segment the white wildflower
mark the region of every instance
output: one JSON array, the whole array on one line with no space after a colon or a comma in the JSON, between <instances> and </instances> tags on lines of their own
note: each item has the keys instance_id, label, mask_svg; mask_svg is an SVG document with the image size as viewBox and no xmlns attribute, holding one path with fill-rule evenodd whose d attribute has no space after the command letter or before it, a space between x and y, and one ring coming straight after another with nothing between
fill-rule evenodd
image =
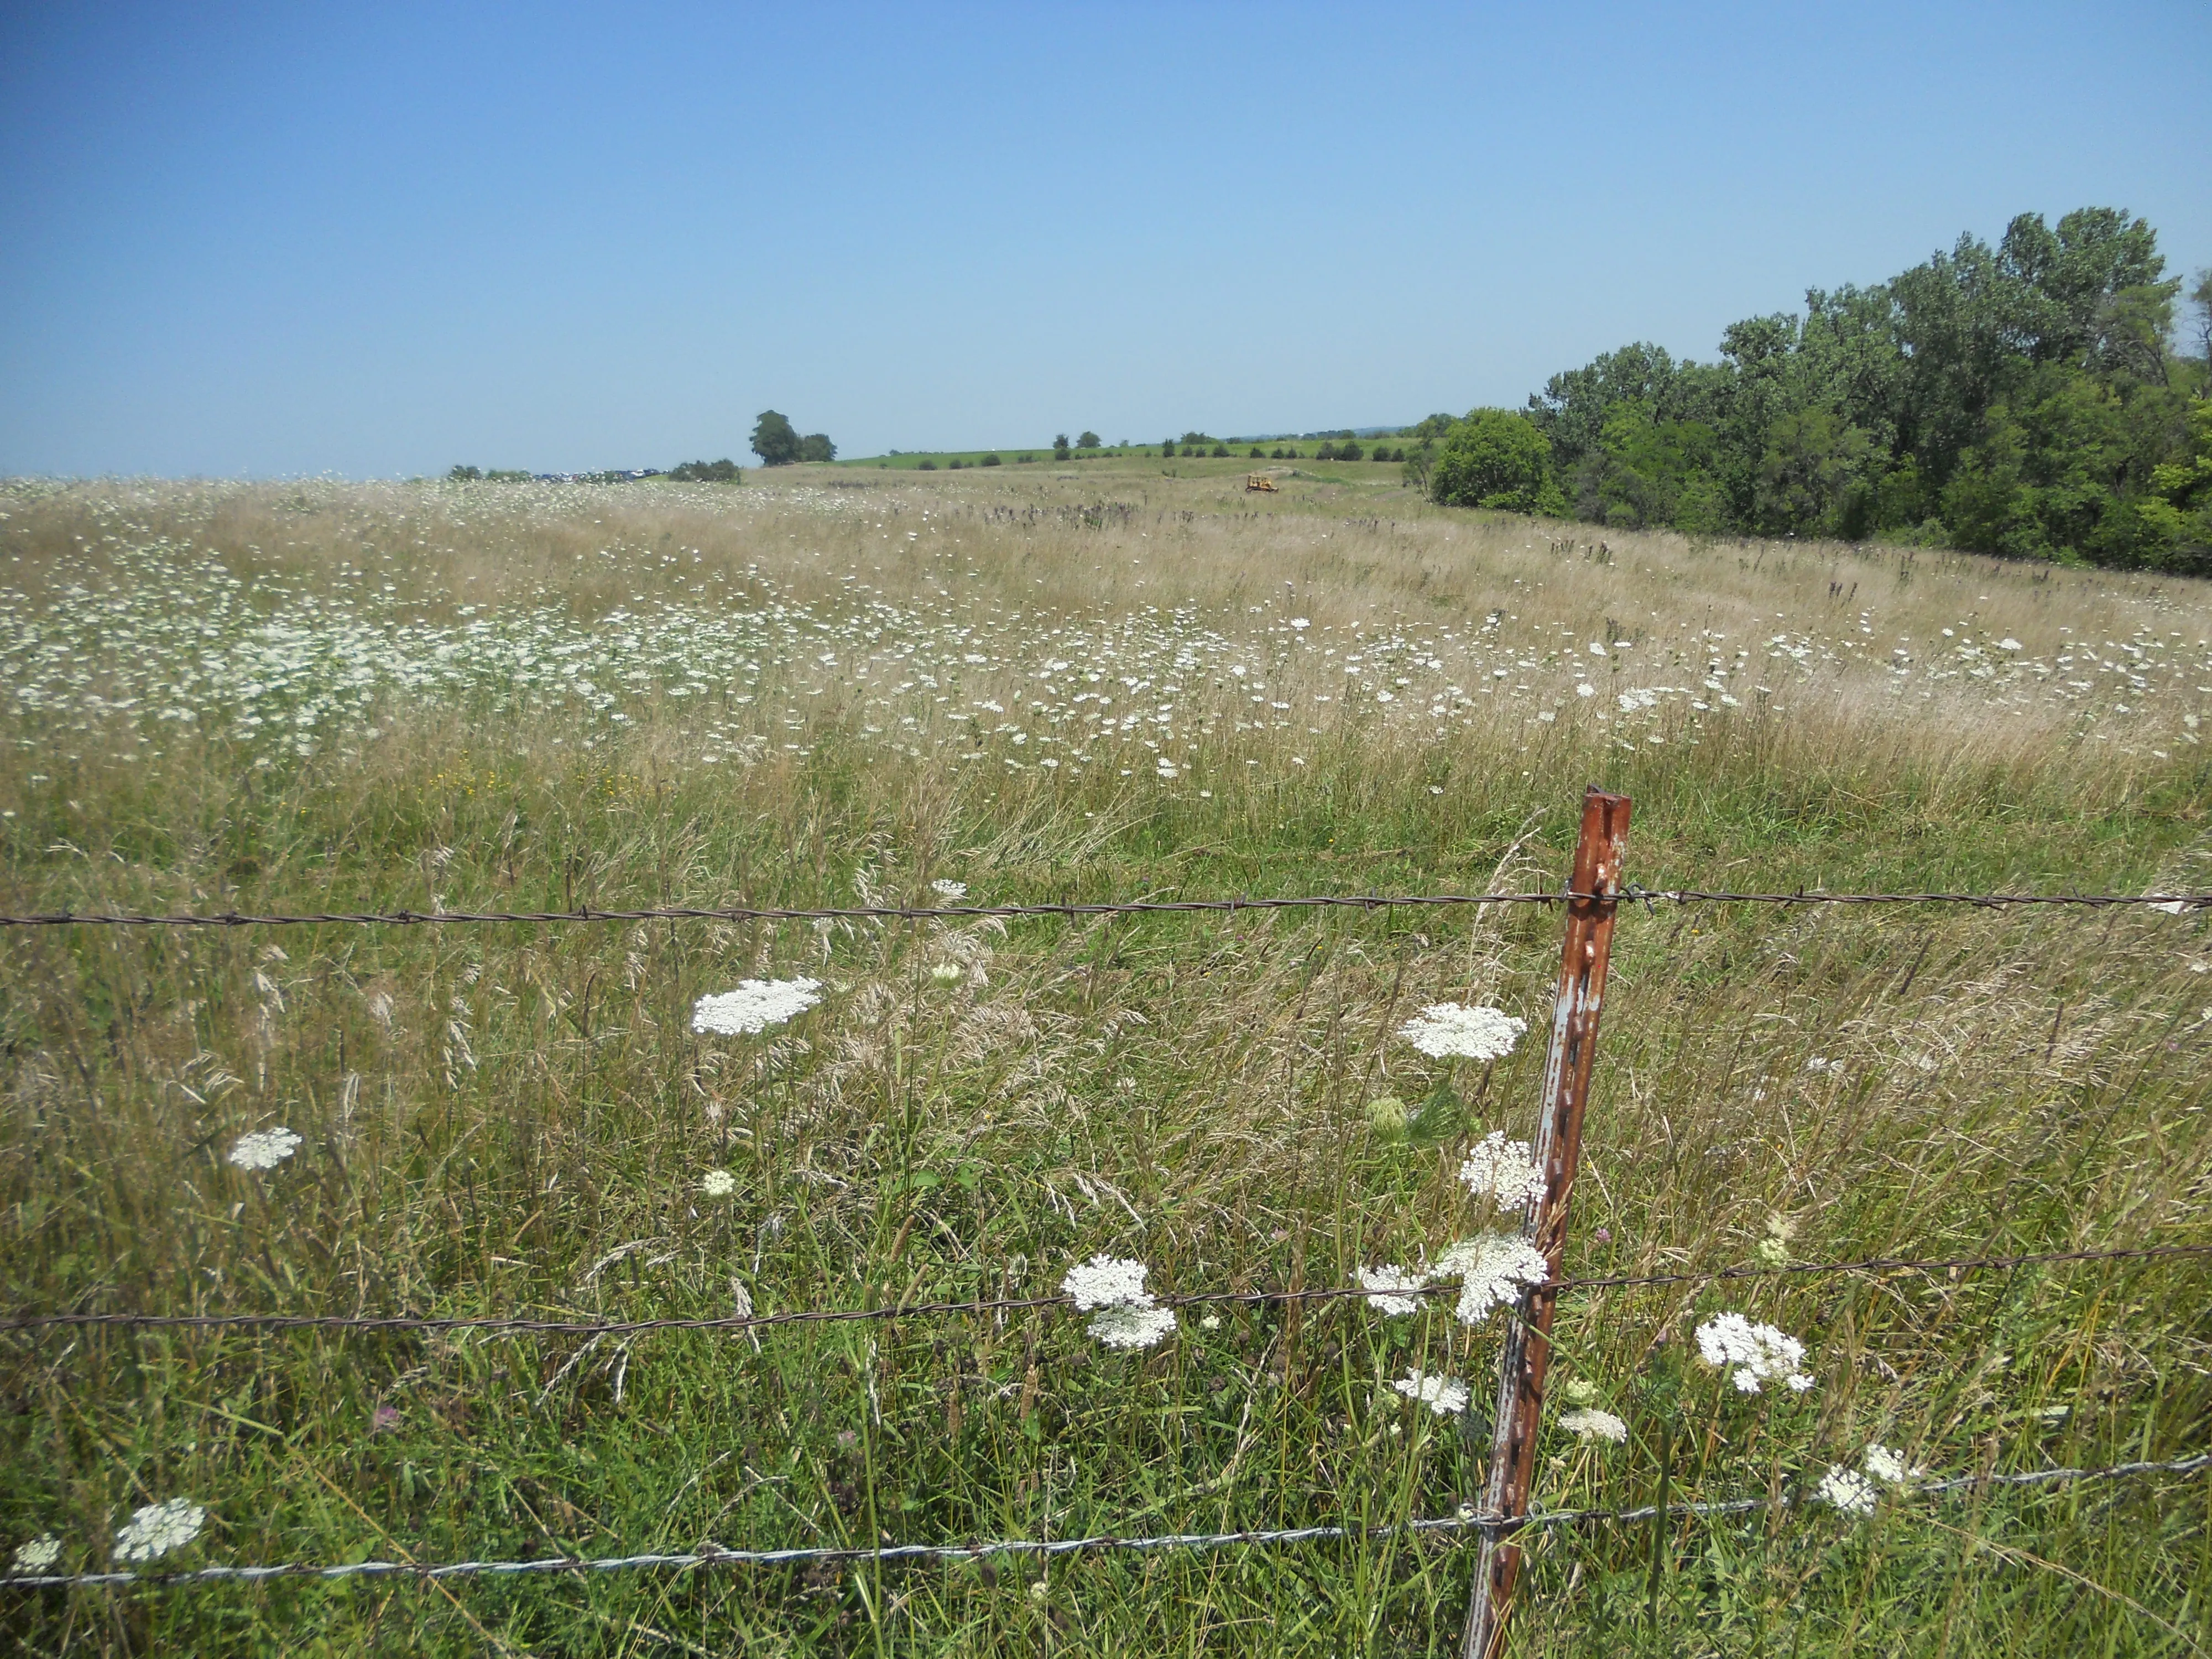
<instances>
[{"instance_id":1,"label":"white wildflower","mask_svg":"<svg viewBox=\"0 0 2212 1659\"><path fill-rule=\"evenodd\" d=\"M1465 1410L1470 1398L1468 1384L1455 1378L1427 1376L1417 1370L1410 1370L1407 1376L1393 1383L1395 1389L1410 1400L1426 1406L1438 1416L1448 1416Z\"/></svg>"},{"instance_id":2,"label":"white wildflower","mask_svg":"<svg viewBox=\"0 0 2212 1659\"><path fill-rule=\"evenodd\" d=\"M1405 1292L1419 1291L1426 1283L1423 1276L1407 1272L1394 1263L1376 1268L1361 1268L1356 1275L1364 1288L1373 1293L1366 1298L1370 1305L1388 1316L1408 1316L1418 1310L1418 1301Z\"/></svg>"},{"instance_id":3,"label":"white wildflower","mask_svg":"<svg viewBox=\"0 0 2212 1659\"><path fill-rule=\"evenodd\" d=\"M1805 1346L1773 1326L1749 1322L1741 1314L1727 1312L1698 1327L1696 1335L1702 1358L1708 1365L1731 1370L1731 1382L1741 1393L1760 1393L1763 1382L1778 1380L1800 1393L1814 1386L1812 1378L1802 1371Z\"/></svg>"},{"instance_id":4,"label":"white wildflower","mask_svg":"<svg viewBox=\"0 0 2212 1659\"><path fill-rule=\"evenodd\" d=\"M1143 1288L1147 1269L1143 1262L1100 1255L1068 1270L1061 1284L1062 1291L1071 1297L1080 1312L1115 1306L1152 1308L1154 1298Z\"/></svg>"},{"instance_id":5,"label":"white wildflower","mask_svg":"<svg viewBox=\"0 0 2212 1659\"><path fill-rule=\"evenodd\" d=\"M2008 652L2018 652L2023 649L2022 642L2013 637L2008 636L1997 641L1997 648Z\"/></svg>"},{"instance_id":6,"label":"white wildflower","mask_svg":"<svg viewBox=\"0 0 2212 1659\"><path fill-rule=\"evenodd\" d=\"M968 889L966 884L949 879L936 879L930 884L931 890L939 896L949 901L957 901L967 897Z\"/></svg>"},{"instance_id":7,"label":"white wildflower","mask_svg":"<svg viewBox=\"0 0 2212 1659\"><path fill-rule=\"evenodd\" d=\"M1893 1487L1908 1487L1927 1476L1926 1467L1909 1465L1902 1453L1876 1443L1871 1443L1866 1446L1863 1466L1866 1475L1876 1482Z\"/></svg>"},{"instance_id":8,"label":"white wildflower","mask_svg":"<svg viewBox=\"0 0 2212 1659\"><path fill-rule=\"evenodd\" d=\"M265 1170L292 1157L303 1139L287 1127L247 1133L235 1143L228 1156L228 1163L247 1170Z\"/></svg>"},{"instance_id":9,"label":"white wildflower","mask_svg":"<svg viewBox=\"0 0 2212 1659\"><path fill-rule=\"evenodd\" d=\"M188 1544L200 1533L205 1519L204 1509L181 1498L139 1508L117 1534L117 1553L125 1561L149 1561Z\"/></svg>"},{"instance_id":10,"label":"white wildflower","mask_svg":"<svg viewBox=\"0 0 2212 1659\"><path fill-rule=\"evenodd\" d=\"M1613 1413L1594 1407L1583 1407L1565 1413L1559 1419L1561 1426L1584 1441L1603 1440L1614 1443L1624 1443L1628 1431L1624 1420Z\"/></svg>"},{"instance_id":11,"label":"white wildflower","mask_svg":"<svg viewBox=\"0 0 2212 1659\"><path fill-rule=\"evenodd\" d=\"M1494 1310L1516 1303L1523 1285L1542 1283L1548 1277L1548 1266L1543 1255L1522 1238L1498 1235L1486 1235L1455 1244L1439 1256L1431 1272L1436 1279L1462 1278L1462 1287L1455 1315L1464 1324L1474 1325L1486 1319Z\"/></svg>"},{"instance_id":12,"label":"white wildflower","mask_svg":"<svg viewBox=\"0 0 2212 1659\"><path fill-rule=\"evenodd\" d=\"M941 988L951 988L960 984L965 976L961 967L949 962L940 962L931 969L931 981Z\"/></svg>"},{"instance_id":13,"label":"white wildflower","mask_svg":"<svg viewBox=\"0 0 2212 1659\"><path fill-rule=\"evenodd\" d=\"M788 981L743 980L734 991L700 997L696 1007L691 1028L696 1032L730 1036L757 1034L770 1025L783 1023L815 1006L820 1000L820 984L812 979L799 978Z\"/></svg>"},{"instance_id":14,"label":"white wildflower","mask_svg":"<svg viewBox=\"0 0 2212 1659\"><path fill-rule=\"evenodd\" d=\"M1503 1131L1492 1131L1473 1151L1459 1169L1460 1178L1475 1196L1491 1194L1502 1207L1520 1206L1544 1187L1543 1172L1533 1160L1528 1142L1508 1141Z\"/></svg>"},{"instance_id":15,"label":"white wildflower","mask_svg":"<svg viewBox=\"0 0 2212 1659\"><path fill-rule=\"evenodd\" d=\"M1152 1347L1175 1332L1176 1322L1172 1310L1132 1304L1120 1304L1103 1309L1093 1316L1087 1328L1091 1334L1109 1348L1133 1350Z\"/></svg>"},{"instance_id":16,"label":"white wildflower","mask_svg":"<svg viewBox=\"0 0 2212 1659\"><path fill-rule=\"evenodd\" d=\"M1443 1003L1425 1006L1419 1015L1401 1028L1401 1032L1419 1051L1435 1058L1463 1058L1490 1061L1509 1055L1527 1028L1526 1022L1493 1007Z\"/></svg>"},{"instance_id":17,"label":"white wildflower","mask_svg":"<svg viewBox=\"0 0 2212 1659\"><path fill-rule=\"evenodd\" d=\"M1200 1317L1200 1328L1210 1332L1221 1328L1222 1322L1218 1315L1209 1313Z\"/></svg>"},{"instance_id":18,"label":"white wildflower","mask_svg":"<svg viewBox=\"0 0 2212 1659\"><path fill-rule=\"evenodd\" d=\"M1875 1506L1877 1493L1874 1486L1863 1475L1839 1466L1832 1466L1818 1484L1817 1495L1820 1500L1849 1514L1862 1515L1871 1513Z\"/></svg>"},{"instance_id":19,"label":"white wildflower","mask_svg":"<svg viewBox=\"0 0 2212 1659\"><path fill-rule=\"evenodd\" d=\"M18 1547L13 1558L12 1571L18 1575L43 1574L54 1566L59 1559L62 1545L50 1534L26 1542Z\"/></svg>"},{"instance_id":20,"label":"white wildflower","mask_svg":"<svg viewBox=\"0 0 2212 1659\"><path fill-rule=\"evenodd\" d=\"M718 1169L708 1171L700 1180L699 1189L702 1195L709 1199L720 1199L728 1197L735 1192L738 1184L734 1176L729 1170Z\"/></svg>"}]
</instances>

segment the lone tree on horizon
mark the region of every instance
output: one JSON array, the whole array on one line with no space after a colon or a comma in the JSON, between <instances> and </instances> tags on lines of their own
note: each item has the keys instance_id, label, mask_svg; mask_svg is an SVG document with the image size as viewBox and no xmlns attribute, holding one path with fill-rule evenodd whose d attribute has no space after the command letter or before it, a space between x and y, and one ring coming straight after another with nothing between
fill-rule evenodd
<instances>
[{"instance_id":1,"label":"lone tree on horizon","mask_svg":"<svg viewBox=\"0 0 2212 1659\"><path fill-rule=\"evenodd\" d=\"M759 414L751 438L751 448L766 467L793 464L801 459L802 440L787 416L771 409Z\"/></svg>"}]
</instances>

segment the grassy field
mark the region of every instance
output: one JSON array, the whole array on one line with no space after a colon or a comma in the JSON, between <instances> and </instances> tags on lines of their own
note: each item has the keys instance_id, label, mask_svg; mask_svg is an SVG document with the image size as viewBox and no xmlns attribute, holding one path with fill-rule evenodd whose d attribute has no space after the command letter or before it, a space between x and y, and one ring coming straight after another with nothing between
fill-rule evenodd
<instances>
[{"instance_id":1,"label":"grassy field","mask_svg":"<svg viewBox=\"0 0 2212 1659\"><path fill-rule=\"evenodd\" d=\"M25 483L0 490L0 860L6 910L924 904L948 881L975 902L1555 887L1589 782L1635 798L1628 878L1652 887L2166 890L2210 887L2212 593L2185 582L1841 546L1690 543L1428 507L1365 465L1245 497L1241 460L915 473L817 467L730 487ZM1540 1048L1449 1078L1396 1032L1425 1004L1492 1003L1540 1027L1557 961L1557 918L1530 908L995 921L10 931L0 962L0 1183L8 1308L650 1317L1050 1293L1094 1254L1142 1260L1162 1291L1340 1285L1498 1224L1454 1176L1475 1134L1531 1133ZM1069 1311L613 1340L104 1330L9 1333L0 1362L0 1547L53 1538L62 1569L106 1568L134 1510L185 1498L205 1524L158 1565L489 1558L1371 1522L1449 1513L1479 1492L1498 1324L1459 1325L1448 1297L1403 1318L1354 1302L1225 1308L1146 1352L1110 1352ZM2212 1239L2212 948L2199 919L2162 915L1674 908L1623 914L1567 1267L1571 1273ZM1960 1276L1815 1276L1568 1297L1553 1375L1626 1421L1623 1446L1546 1431L1537 1492L1547 1506L1649 1503L1664 1474L1677 1500L1802 1490L1877 1441L1943 1475L2183 1455L2212 1440L2212 1291L2201 1261L2166 1260ZM0 1626L25 1653L1443 1654L1455 1650L1473 1543L1434 1534L1382 1542L1033 1562L0 1593ZM1516 1650L1686 1655L2202 1653L2212 1547L2203 1475L1642 1527L1551 1531L1533 1549ZM1802 1338L1814 1388L1744 1395L1697 1359L1694 1326L1730 1310ZM695 1034L693 1003L750 976L818 980L821 1006L756 1037ZM1392 1389L1410 1368L1468 1381L1475 1408L1439 1417ZM241 1135L285 1127L297 1152L258 1172L227 1161ZM1375 1127L1379 1097L1421 1108L1411 1134Z\"/></svg>"}]
</instances>

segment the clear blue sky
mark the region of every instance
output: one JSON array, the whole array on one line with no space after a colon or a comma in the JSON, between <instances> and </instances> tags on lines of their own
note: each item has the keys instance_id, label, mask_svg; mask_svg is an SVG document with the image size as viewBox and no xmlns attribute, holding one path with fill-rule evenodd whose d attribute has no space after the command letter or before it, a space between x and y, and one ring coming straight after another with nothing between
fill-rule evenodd
<instances>
[{"instance_id":1,"label":"clear blue sky","mask_svg":"<svg viewBox=\"0 0 2212 1659\"><path fill-rule=\"evenodd\" d=\"M1707 357L1728 320L1799 305L1805 287L1879 280L1971 230L1994 240L2013 213L2106 204L2149 216L2177 272L2212 261L2212 5L1468 6L1182 3L1129 7L497 6L5 5L0 31L0 472L396 475L475 464L565 470L745 453L752 416L772 405L845 452L1040 443L1088 426L1111 440L1387 422L1522 399L1551 373L1636 337Z\"/></svg>"}]
</instances>

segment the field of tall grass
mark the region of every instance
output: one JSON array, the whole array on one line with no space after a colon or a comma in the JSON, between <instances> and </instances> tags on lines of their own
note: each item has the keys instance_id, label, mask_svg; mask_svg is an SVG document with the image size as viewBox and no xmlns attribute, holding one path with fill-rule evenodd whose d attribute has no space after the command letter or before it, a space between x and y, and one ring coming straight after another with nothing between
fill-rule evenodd
<instances>
[{"instance_id":1,"label":"field of tall grass","mask_svg":"<svg viewBox=\"0 0 2212 1659\"><path fill-rule=\"evenodd\" d=\"M1298 478L1248 499L1241 476L1103 462L933 475L805 468L742 487L21 483L0 488L0 909L480 909L1022 902L1558 887L1587 783L1635 799L1627 878L1649 888L2170 891L2211 888L2212 592L2187 582L1872 548L1683 541L1427 507L1389 482ZM670 1317L1053 1293L1094 1255L1142 1261L1157 1292L1343 1285L1500 1224L1456 1175L1481 1134L1530 1135L1541 1047L1451 1073L1400 1035L1429 1004L1491 1005L1541 1030L1557 967L1557 915L1520 907L936 921L18 929L0 934L0 1173L6 1309ZM1155 1346L1109 1348L1074 1310L620 1338L76 1328L7 1332L0 1356L0 1549L69 1571L122 1565L145 1505L198 1509L149 1571L233 1562L465 1559L1225 1529L1449 1516L1480 1494L1499 1321L1461 1324L1447 1296L1399 1317L1358 1300L1187 1310ZM1897 1254L1926 1257L2212 1240L2212 944L2195 915L1671 907L1623 909L1566 1271L1587 1275ZM1788 1276L1567 1297L1553 1389L1623 1420L1623 1444L1547 1427L1536 1496L1548 1508L1806 1493L1877 1443L1941 1476L2178 1456L2212 1441L2212 1280L2188 1257L1978 1273ZM1447 1533L1184 1553L143 1590L0 1589L0 1626L25 1653L1443 1654L1455 1651L1476 1542ZM2176 1655L2203 1652L2212 1541L2203 1474L1645 1524L1553 1528L1534 1542L1515 1631L1522 1652ZM1802 1340L1811 1389L1742 1393L1698 1357L1696 1326L1733 1310ZM819 1004L754 1036L696 1032L694 1005L746 979L805 980ZM1470 1409L1437 1413L1393 1385L1415 1376L1465 1381Z\"/></svg>"}]
</instances>

